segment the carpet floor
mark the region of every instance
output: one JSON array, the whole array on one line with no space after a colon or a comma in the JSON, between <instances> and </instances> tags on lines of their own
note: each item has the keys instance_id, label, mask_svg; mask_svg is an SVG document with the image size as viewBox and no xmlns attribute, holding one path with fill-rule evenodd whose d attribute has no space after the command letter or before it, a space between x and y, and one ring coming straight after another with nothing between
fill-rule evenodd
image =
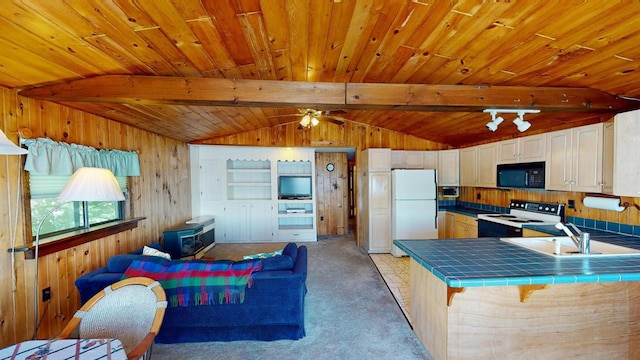
<instances>
[{"instance_id":1,"label":"carpet floor","mask_svg":"<svg viewBox=\"0 0 640 360\"><path fill-rule=\"evenodd\" d=\"M367 253L361 248L356 246L352 237L332 237L311 243L304 243L309 249L307 288L308 292L305 299L305 323L306 337L299 340L214 342L175 344L154 344L152 360L179 359L262 359L311 359L315 360L330 359L433 359L415 335L394 298ZM270 244L218 244L205 256L217 259L239 259L246 254L275 251L284 247L284 243Z\"/></svg>"}]
</instances>

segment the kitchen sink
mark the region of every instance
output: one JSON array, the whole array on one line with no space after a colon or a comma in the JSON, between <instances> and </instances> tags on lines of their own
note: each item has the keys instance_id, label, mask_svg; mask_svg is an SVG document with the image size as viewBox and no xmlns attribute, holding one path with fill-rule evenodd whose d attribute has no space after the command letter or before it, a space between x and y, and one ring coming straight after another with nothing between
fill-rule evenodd
<instances>
[{"instance_id":1,"label":"kitchen sink","mask_svg":"<svg viewBox=\"0 0 640 360\"><path fill-rule=\"evenodd\" d=\"M500 238L500 240L507 242L544 254L560 258L574 258L597 257L626 256L633 256L640 255L640 250L612 244L595 240L590 240L590 253L586 254L580 253L570 237L567 236L563 237L528 237ZM556 254L556 242L559 243L559 254Z\"/></svg>"}]
</instances>

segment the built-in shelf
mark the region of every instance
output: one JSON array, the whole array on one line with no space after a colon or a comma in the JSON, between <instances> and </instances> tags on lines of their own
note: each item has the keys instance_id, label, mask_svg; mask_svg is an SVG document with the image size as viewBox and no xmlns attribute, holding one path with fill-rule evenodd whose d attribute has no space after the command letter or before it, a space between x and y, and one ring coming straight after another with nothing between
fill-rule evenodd
<instances>
[{"instance_id":1,"label":"built-in shelf","mask_svg":"<svg viewBox=\"0 0 640 360\"><path fill-rule=\"evenodd\" d=\"M312 198L303 200L289 199L283 199L278 201L278 216L277 223L280 240L288 241L307 240L315 240L316 236L315 219L315 203ZM285 176L312 176L312 165L311 161L277 161L277 173L278 177Z\"/></svg>"},{"instance_id":2,"label":"built-in shelf","mask_svg":"<svg viewBox=\"0 0 640 360\"><path fill-rule=\"evenodd\" d=\"M317 240L317 214L315 202L315 150L307 149L195 145L190 147L192 166L192 201L194 214L214 214L216 218L216 243L272 242L301 242ZM283 195L284 199L280 199L280 184L283 176L294 177L285 181L285 188L294 191ZM302 193L297 191L303 187ZM290 209L302 209L297 211Z\"/></svg>"},{"instance_id":3,"label":"built-in shelf","mask_svg":"<svg viewBox=\"0 0 640 360\"><path fill-rule=\"evenodd\" d=\"M271 162L268 160L233 160L229 159L227 162L227 198L230 200L268 200L272 199L271 182Z\"/></svg>"},{"instance_id":4,"label":"built-in shelf","mask_svg":"<svg viewBox=\"0 0 640 360\"><path fill-rule=\"evenodd\" d=\"M277 161L277 170L278 176L297 175L312 175L312 166L311 161Z\"/></svg>"}]
</instances>

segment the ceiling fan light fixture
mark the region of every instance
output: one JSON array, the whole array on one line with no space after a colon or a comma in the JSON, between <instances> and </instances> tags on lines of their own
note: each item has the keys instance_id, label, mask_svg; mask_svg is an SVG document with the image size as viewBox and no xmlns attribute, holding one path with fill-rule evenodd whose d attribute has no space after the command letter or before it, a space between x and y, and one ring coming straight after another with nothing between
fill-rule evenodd
<instances>
[{"instance_id":1,"label":"ceiling fan light fixture","mask_svg":"<svg viewBox=\"0 0 640 360\"><path fill-rule=\"evenodd\" d=\"M311 126L315 126L319 124L319 120L315 117L312 117L311 120Z\"/></svg>"},{"instance_id":2,"label":"ceiling fan light fixture","mask_svg":"<svg viewBox=\"0 0 640 360\"><path fill-rule=\"evenodd\" d=\"M312 123L311 116L307 114L308 115L304 115L300 122L300 125L303 127L310 127L311 121Z\"/></svg>"}]
</instances>

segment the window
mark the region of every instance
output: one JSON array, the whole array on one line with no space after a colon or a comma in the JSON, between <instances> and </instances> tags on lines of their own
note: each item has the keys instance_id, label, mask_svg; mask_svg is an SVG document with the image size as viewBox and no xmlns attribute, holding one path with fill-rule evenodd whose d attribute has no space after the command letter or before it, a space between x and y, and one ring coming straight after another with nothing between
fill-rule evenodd
<instances>
[{"instance_id":1,"label":"window","mask_svg":"<svg viewBox=\"0 0 640 360\"><path fill-rule=\"evenodd\" d=\"M71 202L62 204L56 198L76 170L85 167L105 168L113 172L126 198L128 176L140 176L140 171L138 155L135 151L97 149L89 146L60 142L45 138L22 140L29 150L26 157L24 169L30 173L29 187L30 186L31 223L32 235L40 234L40 238L63 234L65 238L72 238L80 233L75 230L83 230L95 225L113 223L114 227L118 227L120 220L124 220L125 201L115 202ZM105 230L102 228L94 230Z\"/></svg>"},{"instance_id":2,"label":"window","mask_svg":"<svg viewBox=\"0 0 640 360\"><path fill-rule=\"evenodd\" d=\"M89 227L124 219L125 201L85 202L62 202L56 198L70 177L71 176L32 175L30 177L32 231L34 238L43 218L49 215L42 224L39 233L41 239L85 228L85 224L89 224ZM123 192L127 193L127 187L126 176L116 177Z\"/></svg>"}]
</instances>

